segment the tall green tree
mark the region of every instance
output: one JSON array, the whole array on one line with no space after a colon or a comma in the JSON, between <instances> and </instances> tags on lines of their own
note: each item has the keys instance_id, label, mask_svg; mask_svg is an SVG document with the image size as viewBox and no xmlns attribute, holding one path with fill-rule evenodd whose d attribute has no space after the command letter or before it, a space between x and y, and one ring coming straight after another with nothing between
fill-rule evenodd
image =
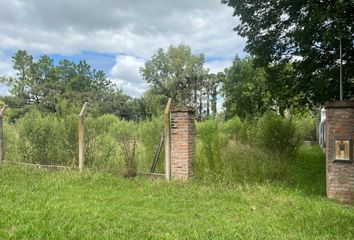
<instances>
[{"instance_id":1,"label":"tall green tree","mask_svg":"<svg viewBox=\"0 0 354 240\"><path fill-rule=\"evenodd\" d=\"M30 98L29 88L31 77L31 68L33 64L33 57L30 55L24 50L19 50L12 58L13 65L13 69L16 70L16 74L17 78L8 78L9 84L13 87L9 90L12 94L16 95L25 102L29 104Z\"/></svg>"},{"instance_id":2,"label":"tall green tree","mask_svg":"<svg viewBox=\"0 0 354 240\"><path fill-rule=\"evenodd\" d=\"M293 1L289 0L268 1L250 0L223 0L221 1L234 9L234 15L239 17L240 23L235 29L239 35L247 38L246 50L256 57L255 62L258 66L266 67L270 64L276 65L280 63L292 63L297 73L298 88L305 94L304 100L309 103L318 104L334 99L338 99L339 93L339 47L341 38L343 53L343 75L344 95L347 99L354 95L354 4L353 0L328 0L324 1L302 0Z\"/></svg>"},{"instance_id":3,"label":"tall green tree","mask_svg":"<svg viewBox=\"0 0 354 240\"><path fill-rule=\"evenodd\" d=\"M150 88L154 90L157 93L167 97L171 97L175 101L179 103L195 104L195 101L198 100L198 95L203 85L202 83L204 79L205 71L203 67L204 62L204 58L203 54L193 55L190 47L186 45L181 44L177 46L170 46L166 52L162 49L159 49L145 64L140 70L144 79L150 84Z\"/></svg>"},{"instance_id":4,"label":"tall green tree","mask_svg":"<svg viewBox=\"0 0 354 240\"><path fill-rule=\"evenodd\" d=\"M266 74L263 68L255 68L253 65L253 59L249 58L241 59L236 57L231 67L226 70L226 74L223 86L223 93L225 98L226 118L230 118L236 115L242 118L260 115L270 108L270 94L267 89L266 82Z\"/></svg>"},{"instance_id":5,"label":"tall green tree","mask_svg":"<svg viewBox=\"0 0 354 240\"><path fill-rule=\"evenodd\" d=\"M204 90L203 95L204 95L206 99L205 100L206 105L205 116L208 117L212 114L214 116L216 116L217 112L217 99L219 92L219 88L222 82L224 82L225 78L225 74L222 72L218 72L220 73L211 73L206 75L206 80L204 84Z\"/></svg>"},{"instance_id":6,"label":"tall green tree","mask_svg":"<svg viewBox=\"0 0 354 240\"><path fill-rule=\"evenodd\" d=\"M298 86L299 82L297 80L297 74L292 64L287 64L279 64L270 66L265 68L266 78L266 87L270 95L271 102L271 106L276 107L281 115L284 115L285 111L298 110L302 110L309 106L304 104L304 100L305 96Z\"/></svg>"},{"instance_id":7,"label":"tall green tree","mask_svg":"<svg viewBox=\"0 0 354 240\"><path fill-rule=\"evenodd\" d=\"M12 116L15 119L25 113L28 108L34 106L44 111L57 111L59 105L63 102L70 102L71 105L81 105L83 102L88 101L97 114L112 113L117 115L123 118L136 120L145 117L143 110L141 101L132 98L126 95L112 83L103 71L98 71L94 69L85 61L81 61L77 64L71 61L64 59L57 66L49 56L43 55L36 60L24 50L19 50L13 57L13 67L16 72L16 77L10 78L2 77L0 81L9 85L11 96L1 98L12 107L20 109L17 116Z\"/></svg>"}]
</instances>

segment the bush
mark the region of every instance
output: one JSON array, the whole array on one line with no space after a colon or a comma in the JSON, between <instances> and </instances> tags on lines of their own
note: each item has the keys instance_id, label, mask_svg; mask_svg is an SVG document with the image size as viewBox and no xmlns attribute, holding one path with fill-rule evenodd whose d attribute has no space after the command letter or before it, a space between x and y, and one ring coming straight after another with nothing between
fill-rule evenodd
<instances>
[{"instance_id":1,"label":"bush","mask_svg":"<svg viewBox=\"0 0 354 240\"><path fill-rule=\"evenodd\" d=\"M7 161L20 161L21 159L20 153L19 150L19 144L20 140L19 134L15 125L4 122L4 128L3 132L4 136L4 159Z\"/></svg>"},{"instance_id":2,"label":"bush","mask_svg":"<svg viewBox=\"0 0 354 240\"><path fill-rule=\"evenodd\" d=\"M131 177L136 176L137 172L138 159L136 150L137 140L137 127L135 123L128 121L121 120L114 123L112 127L112 132L114 137L118 143L120 147L122 156L125 164L124 176Z\"/></svg>"},{"instance_id":3,"label":"bush","mask_svg":"<svg viewBox=\"0 0 354 240\"><path fill-rule=\"evenodd\" d=\"M243 124L240 119L240 118L236 116L236 117L233 118L224 123L224 131L228 138L239 141L245 137L242 136L242 132Z\"/></svg>"},{"instance_id":4,"label":"bush","mask_svg":"<svg viewBox=\"0 0 354 240\"><path fill-rule=\"evenodd\" d=\"M313 141L317 139L316 132L317 124L319 124L317 119L316 116L315 116L311 114L304 114L300 115L296 115L293 117L293 121L296 127L298 132L300 135L302 140L305 141Z\"/></svg>"},{"instance_id":5,"label":"bush","mask_svg":"<svg viewBox=\"0 0 354 240\"><path fill-rule=\"evenodd\" d=\"M262 147L274 153L279 154L290 156L294 156L296 150L300 147L301 143L301 136L298 132L294 123L291 119L287 119L280 116L274 113L271 112L267 113L258 120L257 125L256 132L254 136L257 140L258 144Z\"/></svg>"},{"instance_id":6,"label":"bush","mask_svg":"<svg viewBox=\"0 0 354 240\"><path fill-rule=\"evenodd\" d=\"M162 117L155 117L150 120L146 120L139 123L138 135L139 139L139 146L138 144L139 151L142 157L139 160L139 171L144 172L142 171L147 171L150 169L153 159L155 153L160 140L161 135L163 130L163 124ZM157 172L164 172L164 150L161 151L156 171Z\"/></svg>"},{"instance_id":7,"label":"bush","mask_svg":"<svg viewBox=\"0 0 354 240\"><path fill-rule=\"evenodd\" d=\"M88 116L85 120L85 165L92 168L111 171L131 176L136 175L138 168L142 171L147 172L151 164L153 153L155 152L162 128L162 123L161 118L157 118L140 123L129 122L118 118L113 115L108 114L95 118ZM5 124L5 143L6 159L13 161L22 161L31 163L48 164L52 164L77 166L78 149L77 134L78 118L77 114L70 113L68 106L63 106L61 110L56 114L51 113L43 114L37 110L33 109L20 119L14 125ZM163 161L160 161L160 166L163 166Z\"/></svg>"},{"instance_id":8,"label":"bush","mask_svg":"<svg viewBox=\"0 0 354 240\"><path fill-rule=\"evenodd\" d=\"M90 116L85 119L85 149L86 165L93 168L122 173L123 172L122 168L123 168L122 162L121 151L118 144L119 142L117 138L115 137L113 127L121 121L120 119L115 116L111 114L107 114L101 116L97 118L90 117Z\"/></svg>"},{"instance_id":9,"label":"bush","mask_svg":"<svg viewBox=\"0 0 354 240\"><path fill-rule=\"evenodd\" d=\"M75 150L72 148L77 144L73 141L75 137L71 136L69 137L68 133L73 133L69 130L73 127L74 123L72 118L63 119L57 118L54 114L42 115L38 110L32 110L16 123L19 131L19 150L21 158L25 161L33 163L50 164L57 164L72 165L75 161Z\"/></svg>"},{"instance_id":10,"label":"bush","mask_svg":"<svg viewBox=\"0 0 354 240\"><path fill-rule=\"evenodd\" d=\"M287 180L287 162L280 157L264 150L255 143L251 144L250 138L238 137L236 136L246 136L257 130L252 130L253 123L250 121L241 122L236 119L228 120L224 125L221 120L215 119L208 120L197 124L196 166L196 175L199 180L203 180L215 182L221 181L230 183L235 182L259 182Z\"/></svg>"},{"instance_id":11,"label":"bush","mask_svg":"<svg viewBox=\"0 0 354 240\"><path fill-rule=\"evenodd\" d=\"M197 142L196 161L197 177L202 178L207 178L213 180L218 180L222 178L223 172L225 168L223 160L223 154L227 141L226 135L222 132L222 121L217 119L210 119L203 122L197 124Z\"/></svg>"}]
</instances>

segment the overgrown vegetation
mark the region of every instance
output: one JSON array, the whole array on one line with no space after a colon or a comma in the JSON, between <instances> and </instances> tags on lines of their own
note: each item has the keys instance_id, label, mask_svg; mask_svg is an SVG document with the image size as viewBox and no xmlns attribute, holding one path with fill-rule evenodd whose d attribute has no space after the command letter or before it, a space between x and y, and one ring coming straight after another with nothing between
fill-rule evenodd
<instances>
[{"instance_id":1,"label":"overgrown vegetation","mask_svg":"<svg viewBox=\"0 0 354 240\"><path fill-rule=\"evenodd\" d=\"M272 180L282 180L286 181L288 178L288 167L294 160L303 141L313 134L315 130L314 117L300 118L285 118L270 112L257 119L241 121L238 117L233 118L225 122L221 119L211 119L197 124L197 153L196 162L197 178L205 180L235 182L253 181L260 182Z\"/></svg>"},{"instance_id":2,"label":"overgrown vegetation","mask_svg":"<svg viewBox=\"0 0 354 240\"><path fill-rule=\"evenodd\" d=\"M204 180L235 181L242 181L249 178L268 180L284 178L287 174L284 168L296 155L298 149L303 141L314 137L316 118L310 114L304 115L296 115L289 118L285 118L271 111L258 118L241 120L237 116L225 122L220 118L213 118L197 123L196 163L197 177ZM86 167L118 173L122 175L135 176L137 172L148 172L162 132L162 117L157 117L138 122L129 121L119 118L112 114L107 114L96 117L95 109L91 110L85 120L85 149ZM14 123L5 122L5 159L9 161L20 161L33 163L77 166L77 125L78 117L72 112L78 112L78 108L62 104L56 113L43 113L36 109L31 110L21 118ZM163 172L163 150L157 168L157 172Z\"/></svg>"},{"instance_id":3,"label":"overgrown vegetation","mask_svg":"<svg viewBox=\"0 0 354 240\"><path fill-rule=\"evenodd\" d=\"M137 171L146 172L151 163L156 146L159 141L160 133L162 129L162 118L155 118L139 122L140 123L123 120L111 114L107 114L99 117L95 117L90 114L85 120L85 149L86 165L91 168L115 172L131 176L135 175ZM65 114L66 110L59 114L49 113L44 114L36 110L31 110L22 118L17 121L13 124L5 123L5 159L9 161L21 161L31 163L77 166L77 155L78 151L77 140L77 131L78 117L74 114ZM158 170L162 169L161 165Z\"/></svg>"},{"instance_id":4,"label":"overgrown vegetation","mask_svg":"<svg viewBox=\"0 0 354 240\"><path fill-rule=\"evenodd\" d=\"M319 148L302 148L299 155L290 165L288 182L277 182L265 181L258 183L230 184L226 185L215 182L202 183L195 181L185 184L177 183L167 183L163 180L150 180L145 178L125 179L113 175L87 171L77 175L77 171L54 172L4 165L0 167L1 196L0 213L0 239L7 239L127 239L289 239L353 239L354 212L352 208L341 206L325 199L325 162ZM258 172L247 172L249 179L258 177ZM245 150L244 161L251 151ZM257 156L263 160L267 159L263 156ZM240 172L241 176L246 176L246 173ZM262 169L257 167L255 171Z\"/></svg>"}]
</instances>

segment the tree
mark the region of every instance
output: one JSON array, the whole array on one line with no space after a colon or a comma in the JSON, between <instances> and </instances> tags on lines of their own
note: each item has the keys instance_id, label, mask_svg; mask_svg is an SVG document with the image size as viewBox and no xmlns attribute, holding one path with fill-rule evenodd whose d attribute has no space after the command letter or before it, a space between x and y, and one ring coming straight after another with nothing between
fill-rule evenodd
<instances>
[{"instance_id":1,"label":"tree","mask_svg":"<svg viewBox=\"0 0 354 240\"><path fill-rule=\"evenodd\" d=\"M234 15L240 17L240 24L234 28L240 35L247 38L246 50L256 57L255 62L258 66L267 67L270 63L274 65L292 62L297 74L298 87L305 95L304 101L313 104L319 104L332 99L338 99L339 93L339 44L341 39L343 50L343 74L344 96L348 98L354 95L354 49L353 45L354 39L354 5L352 0L333 0L321 1L299 0L295 1L287 0L269 1L247 0L222 0L222 2L234 8Z\"/></svg>"},{"instance_id":2,"label":"tree","mask_svg":"<svg viewBox=\"0 0 354 240\"><path fill-rule=\"evenodd\" d=\"M306 105L302 104L304 101L304 94L298 86L298 81L296 81L296 72L291 64L278 64L265 68L266 78L266 86L268 91L270 95L271 102L271 106L278 108L279 114L284 115L286 110L288 111L293 110L299 110L306 109Z\"/></svg>"},{"instance_id":3,"label":"tree","mask_svg":"<svg viewBox=\"0 0 354 240\"><path fill-rule=\"evenodd\" d=\"M23 50L19 50L12 58L13 65L13 69L17 71L16 76L17 76L17 80L13 78L9 78L7 79L10 85L12 85L12 90L11 88L10 93L14 94L25 102L28 103L30 100L29 91L30 77L31 73L31 69L33 62L33 58L32 56L27 54L27 52Z\"/></svg>"},{"instance_id":4,"label":"tree","mask_svg":"<svg viewBox=\"0 0 354 240\"><path fill-rule=\"evenodd\" d=\"M160 48L145 64L140 70L144 79L150 84L150 88L154 90L157 94L163 95L171 98L178 103L191 104L195 103L200 90L201 89L205 71L203 67L204 61L204 55L202 54L196 55L192 54L191 47L181 44L178 47L170 46L166 52Z\"/></svg>"},{"instance_id":5,"label":"tree","mask_svg":"<svg viewBox=\"0 0 354 240\"><path fill-rule=\"evenodd\" d=\"M219 91L219 87L222 82L224 82L225 74L222 72L216 73L218 74L212 73L208 74L205 76L206 78L204 82L204 88L202 92L205 97L204 101L206 106L205 112L205 116L208 117L212 114L214 116L216 116L217 112L217 98Z\"/></svg>"},{"instance_id":6,"label":"tree","mask_svg":"<svg viewBox=\"0 0 354 240\"><path fill-rule=\"evenodd\" d=\"M254 68L252 58L241 59L236 57L231 67L226 70L226 75L223 86L223 91L225 99L226 113L226 118L230 118L236 115L242 118L260 115L270 108L270 94L267 90L266 81L266 75L263 68Z\"/></svg>"},{"instance_id":7,"label":"tree","mask_svg":"<svg viewBox=\"0 0 354 240\"><path fill-rule=\"evenodd\" d=\"M148 90L144 92L140 99L144 107L144 114L143 112L144 117L150 118L155 116L162 115L162 113L166 105L167 99L166 97L162 95L157 93L152 89L148 89Z\"/></svg>"},{"instance_id":8,"label":"tree","mask_svg":"<svg viewBox=\"0 0 354 240\"><path fill-rule=\"evenodd\" d=\"M132 99L119 90L115 88L115 86L103 71L97 71L90 66L87 62L81 61L77 64L65 59L59 62L59 65L55 65L53 60L49 56L43 55L36 60L24 50L20 50L12 57L13 63L13 67L16 71L16 77L1 77L0 81L8 85L10 88L11 97L3 98L13 107L21 108L24 111L19 111L18 116L24 113L28 106L35 106L45 111L49 111L53 112L57 110L57 106L62 100L67 100L72 104L80 105L87 100L93 105L97 105L100 113L114 113L125 118L136 118L136 110L133 115L129 113L133 110L137 108Z\"/></svg>"}]
</instances>

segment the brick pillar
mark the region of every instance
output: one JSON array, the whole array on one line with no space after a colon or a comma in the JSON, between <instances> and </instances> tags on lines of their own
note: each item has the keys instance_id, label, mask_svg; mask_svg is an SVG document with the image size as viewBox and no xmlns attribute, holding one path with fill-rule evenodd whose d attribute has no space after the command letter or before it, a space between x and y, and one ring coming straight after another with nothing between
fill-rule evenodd
<instances>
[{"instance_id":1,"label":"brick pillar","mask_svg":"<svg viewBox=\"0 0 354 240\"><path fill-rule=\"evenodd\" d=\"M354 125L354 101L337 101L326 104L326 124L327 128L326 161L327 183L327 197L343 203L352 204L354 203L354 174L353 153Z\"/></svg>"},{"instance_id":2,"label":"brick pillar","mask_svg":"<svg viewBox=\"0 0 354 240\"><path fill-rule=\"evenodd\" d=\"M172 179L187 180L194 175L194 166L193 164L195 152L195 113L194 109L186 108L179 108L171 110L171 175Z\"/></svg>"}]
</instances>

